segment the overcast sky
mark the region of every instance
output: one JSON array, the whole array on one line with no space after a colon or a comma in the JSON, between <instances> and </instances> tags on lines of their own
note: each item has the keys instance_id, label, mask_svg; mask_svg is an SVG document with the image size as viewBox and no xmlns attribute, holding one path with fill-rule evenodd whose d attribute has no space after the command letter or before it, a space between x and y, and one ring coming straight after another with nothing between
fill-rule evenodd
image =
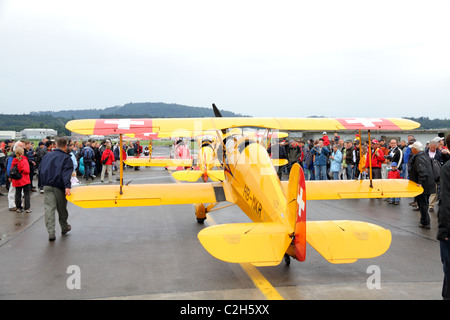
<instances>
[{"instance_id":1,"label":"overcast sky","mask_svg":"<svg viewBox=\"0 0 450 320\"><path fill-rule=\"evenodd\" d=\"M450 118L450 1L342 0L240 1L188 0L173 1L99 0L0 0L0 113L27 113L31 111L103 108L134 102L160 102L210 107L213 102L220 108L253 116L276 116L381 117L426 116L433 118Z\"/></svg>"}]
</instances>

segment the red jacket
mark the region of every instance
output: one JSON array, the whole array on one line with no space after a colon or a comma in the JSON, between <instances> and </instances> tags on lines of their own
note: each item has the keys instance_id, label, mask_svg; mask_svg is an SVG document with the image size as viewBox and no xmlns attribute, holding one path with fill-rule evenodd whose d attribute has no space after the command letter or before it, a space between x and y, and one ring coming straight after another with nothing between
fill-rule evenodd
<instances>
[{"instance_id":1,"label":"red jacket","mask_svg":"<svg viewBox=\"0 0 450 320\"><path fill-rule=\"evenodd\" d=\"M111 150L112 149L105 149L105 150L102 154L101 160L102 164L104 160L108 157L108 159L105 164L106 165L113 165L111 164L115 161L114 154Z\"/></svg>"},{"instance_id":2,"label":"red jacket","mask_svg":"<svg viewBox=\"0 0 450 320\"><path fill-rule=\"evenodd\" d=\"M379 148L378 148L372 153L372 157L371 164L372 168L381 168L381 164L385 161L383 151ZM369 168L369 153L367 153L366 160L366 168Z\"/></svg>"},{"instance_id":3,"label":"red jacket","mask_svg":"<svg viewBox=\"0 0 450 320\"><path fill-rule=\"evenodd\" d=\"M390 170L388 173L388 179L401 179L400 172L397 170L393 171L395 170Z\"/></svg>"},{"instance_id":4,"label":"red jacket","mask_svg":"<svg viewBox=\"0 0 450 320\"><path fill-rule=\"evenodd\" d=\"M19 171L22 175L22 178L18 180L16 179L12 179L12 186L15 187L21 187L31 183L29 173L30 173L30 169L27 157L23 156L22 156L20 161L16 156L12 161L11 168L17 164Z\"/></svg>"}]
</instances>

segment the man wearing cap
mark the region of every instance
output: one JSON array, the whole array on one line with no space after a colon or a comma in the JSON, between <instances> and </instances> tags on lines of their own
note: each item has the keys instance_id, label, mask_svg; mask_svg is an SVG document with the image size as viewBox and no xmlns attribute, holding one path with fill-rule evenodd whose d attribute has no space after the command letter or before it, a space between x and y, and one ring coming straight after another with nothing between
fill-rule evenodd
<instances>
[{"instance_id":1,"label":"man wearing cap","mask_svg":"<svg viewBox=\"0 0 450 320\"><path fill-rule=\"evenodd\" d=\"M410 180L423 187L423 193L415 197L418 207L415 211L420 211L421 216L420 219L419 227L427 229L430 229L430 218L428 212L430 194L435 193L436 189L434 176L431 161L424 151L424 147L421 142L416 141L412 145L411 149L412 155L410 162L411 167L410 172Z\"/></svg>"},{"instance_id":2,"label":"man wearing cap","mask_svg":"<svg viewBox=\"0 0 450 320\"><path fill-rule=\"evenodd\" d=\"M450 299L450 222L450 163L448 160L442 167L440 173L440 179L441 183L440 196L441 199L438 214L438 229L437 238L440 242L440 250L441 260L443 264L444 278L442 292L442 296L445 301ZM446 137L446 143L448 147L450 144L450 133Z\"/></svg>"},{"instance_id":3,"label":"man wearing cap","mask_svg":"<svg viewBox=\"0 0 450 320\"><path fill-rule=\"evenodd\" d=\"M381 179L381 166L382 164L385 160L383 151L379 148L378 141L374 138L371 143L372 143L371 148L371 154L370 156L368 152L367 154L366 163L366 168L370 168L370 164L372 168L372 179ZM370 159L371 156L371 160Z\"/></svg>"}]
</instances>

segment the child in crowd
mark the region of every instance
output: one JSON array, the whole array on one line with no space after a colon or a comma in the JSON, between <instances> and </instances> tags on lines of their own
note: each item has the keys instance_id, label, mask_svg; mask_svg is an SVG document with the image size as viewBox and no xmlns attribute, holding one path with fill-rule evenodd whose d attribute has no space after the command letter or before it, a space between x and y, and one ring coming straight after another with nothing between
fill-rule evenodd
<instances>
[{"instance_id":1,"label":"child in crowd","mask_svg":"<svg viewBox=\"0 0 450 320\"><path fill-rule=\"evenodd\" d=\"M79 186L80 185L80 181L77 179L77 175L75 170L72 174L71 181L71 187Z\"/></svg>"},{"instance_id":2,"label":"child in crowd","mask_svg":"<svg viewBox=\"0 0 450 320\"><path fill-rule=\"evenodd\" d=\"M401 171L397 170L397 164L396 162L392 162L391 165L391 169L388 174L388 179L401 179L400 172ZM398 205L400 200L400 198L390 198L390 202L388 203Z\"/></svg>"}]
</instances>

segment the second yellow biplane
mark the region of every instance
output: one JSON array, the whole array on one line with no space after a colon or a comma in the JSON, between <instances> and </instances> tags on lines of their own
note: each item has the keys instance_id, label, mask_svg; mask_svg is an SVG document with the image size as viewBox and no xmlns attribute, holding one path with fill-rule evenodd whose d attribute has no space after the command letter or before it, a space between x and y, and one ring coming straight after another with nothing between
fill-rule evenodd
<instances>
[{"instance_id":1,"label":"second yellow biplane","mask_svg":"<svg viewBox=\"0 0 450 320\"><path fill-rule=\"evenodd\" d=\"M424 190L408 180L378 180L306 181L299 165L293 165L287 182L279 180L265 147L246 135L230 134L221 143L223 150L220 160L224 170L224 180L219 182L196 183L123 185L123 171L118 185L76 187L67 199L74 204L84 208L146 206L182 204L196 204L196 218L205 218L205 209L200 204L226 202L237 205L253 222L249 223L233 223L208 227L199 232L198 237L204 248L213 256L224 261L235 263L251 263L257 266L271 266L279 264L286 256L304 262L307 242L331 263L351 263L359 259L376 257L387 251L391 242L391 231L374 224L358 221L306 221L306 200L394 197L413 197ZM65 126L71 131L82 134L120 134L124 134L149 132L176 135L176 131L183 130L200 133L209 130L215 130L219 133L232 128L255 127L271 130L339 130L343 129L368 130L409 130L419 127L418 123L410 120L387 118L372 119L360 118L205 118L166 119L120 119L72 120Z\"/></svg>"}]
</instances>

